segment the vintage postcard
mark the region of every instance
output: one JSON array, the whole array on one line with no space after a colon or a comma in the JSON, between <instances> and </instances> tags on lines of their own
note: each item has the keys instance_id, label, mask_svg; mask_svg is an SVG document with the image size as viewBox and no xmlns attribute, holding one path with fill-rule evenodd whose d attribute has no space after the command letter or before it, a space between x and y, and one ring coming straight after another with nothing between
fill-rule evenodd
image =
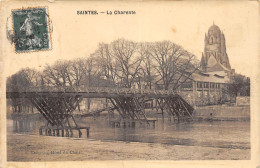
<instances>
[{"instance_id":1,"label":"vintage postcard","mask_svg":"<svg viewBox=\"0 0 260 168\"><path fill-rule=\"evenodd\" d=\"M0 25L1 109L1 168L68 167L211 167L259 167L260 152L259 139L259 103L260 23L260 8L258 1L137 1L25 1L2 1L0 8Z\"/></svg>"}]
</instances>

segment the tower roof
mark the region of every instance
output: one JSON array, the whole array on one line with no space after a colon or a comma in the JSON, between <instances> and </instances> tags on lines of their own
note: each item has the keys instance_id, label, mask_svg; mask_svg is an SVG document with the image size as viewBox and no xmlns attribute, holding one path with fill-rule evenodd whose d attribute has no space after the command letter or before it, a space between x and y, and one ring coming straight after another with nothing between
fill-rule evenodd
<instances>
[{"instance_id":1,"label":"tower roof","mask_svg":"<svg viewBox=\"0 0 260 168\"><path fill-rule=\"evenodd\" d=\"M209 28L208 32L210 33L211 32L217 32L221 33L221 31L219 27L213 23L213 25Z\"/></svg>"},{"instance_id":2,"label":"tower roof","mask_svg":"<svg viewBox=\"0 0 260 168\"><path fill-rule=\"evenodd\" d=\"M214 64L216 65L209 67L211 68L208 68L207 72L221 71L231 71L229 69L225 67L221 64L219 63Z\"/></svg>"},{"instance_id":3,"label":"tower roof","mask_svg":"<svg viewBox=\"0 0 260 168\"><path fill-rule=\"evenodd\" d=\"M227 70L225 69L226 67L229 71L231 69L230 65L226 51L225 37L223 32L222 32L218 26L213 23L213 24L208 30L208 34L205 35L205 37L204 58L202 55L201 64L202 67L205 61L206 68L207 66L206 71L214 71ZM221 65L216 65L216 63L218 63Z\"/></svg>"}]
</instances>

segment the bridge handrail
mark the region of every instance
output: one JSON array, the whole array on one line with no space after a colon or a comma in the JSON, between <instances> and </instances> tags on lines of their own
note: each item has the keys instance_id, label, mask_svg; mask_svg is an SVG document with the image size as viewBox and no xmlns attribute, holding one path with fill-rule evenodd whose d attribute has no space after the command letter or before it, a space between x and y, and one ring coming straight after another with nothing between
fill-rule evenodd
<instances>
[{"instance_id":1,"label":"bridge handrail","mask_svg":"<svg viewBox=\"0 0 260 168\"><path fill-rule=\"evenodd\" d=\"M119 94L151 94L162 95L166 95L177 94L172 90L168 90L148 89L139 89L125 88L121 88L97 87L91 87L81 86L77 87L65 86L45 86L43 87L32 87L22 88L18 90L15 91L7 90L7 92L64 92L62 93L69 92L73 92L96 93L100 93Z\"/></svg>"}]
</instances>

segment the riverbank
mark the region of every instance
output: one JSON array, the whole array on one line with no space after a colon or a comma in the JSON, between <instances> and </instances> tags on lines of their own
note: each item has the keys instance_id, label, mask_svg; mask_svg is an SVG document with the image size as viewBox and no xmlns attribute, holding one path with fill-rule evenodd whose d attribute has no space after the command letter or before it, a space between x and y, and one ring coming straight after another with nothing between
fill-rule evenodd
<instances>
[{"instance_id":1,"label":"riverbank","mask_svg":"<svg viewBox=\"0 0 260 168\"><path fill-rule=\"evenodd\" d=\"M217 105L213 106L204 106L196 107L193 115L195 119L200 120L204 120L223 121L250 121L250 107L249 105L239 106L234 106L220 105Z\"/></svg>"},{"instance_id":2,"label":"riverbank","mask_svg":"<svg viewBox=\"0 0 260 168\"><path fill-rule=\"evenodd\" d=\"M171 145L155 143L126 142L120 141L105 141L86 139L70 138L46 136L30 135L8 133L7 152L8 161L69 161L92 160L246 160L250 159L250 148L246 147L245 148L221 147L194 146L176 145Z\"/></svg>"},{"instance_id":3,"label":"riverbank","mask_svg":"<svg viewBox=\"0 0 260 168\"><path fill-rule=\"evenodd\" d=\"M216 105L212 105L214 106L199 106L194 108L193 118L196 120L204 120L209 121L207 120L218 121L250 121L250 107L249 105L239 106ZM39 113L20 113L10 114L10 112L7 116L8 119L31 118L40 119L44 120L42 115ZM156 110L146 109L146 115L150 118L161 118L161 111L157 114ZM79 113L79 112L74 114L76 118L77 117L80 117L82 113L88 113L83 111L83 112ZM108 114L105 110L104 112L95 117L102 116L107 116ZM94 117L93 115L89 115L88 117ZM115 117L119 114L115 113ZM166 118L167 116L167 112L165 116Z\"/></svg>"}]
</instances>

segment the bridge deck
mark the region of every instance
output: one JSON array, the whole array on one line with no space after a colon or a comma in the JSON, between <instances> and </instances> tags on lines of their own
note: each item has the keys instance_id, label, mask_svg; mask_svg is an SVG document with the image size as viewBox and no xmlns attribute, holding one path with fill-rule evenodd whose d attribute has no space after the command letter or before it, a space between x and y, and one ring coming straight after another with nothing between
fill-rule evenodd
<instances>
[{"instance_id":1,"label":"bridge deck","mask_svg":"<svg viewBox=\"0 0 260 168\"><path fill-rule=\"evenodd\" d=\"M137 97L158 98L162 98L176 95L176 93L172 91L164 90L139 89L117 88L113 88L91 87L76 87L78 88L72 87L34 87L34 88L14 90L7 90L6 95L7 98L29 98L37 96L59 97L74 96L79 96L83 98L107 98L126 97L130 97L134 96Z\"/></svg>"},{"instance_id":2,"label":"bridge deck","mask_svg":"<svg viewBox=\"0 0 260 168\"><path fill-rule=\"evenodd\" d=\"M135 126L135 121L147 123L149 125L151 123L155 124L155 120L149 120L145 113L145 102L146 102L152 99L156 99L156 106L158 103L159 108L162 112L166 110L168 114L180 119L187 116L192 118L193 108L180 96L172 91L160 90L118 88L112 88L76 87L36 87L32 88L14 90L7 90L6 94L7 98L11 98L19 106L22 104L19 104L20 99L16 102L17 98L26 99L30 100L30 101L44 117L52 127L70 128L70 133L72 136L74 127L72 125L76 125L76 128L79 129L79 135L82 135L74 117L73 113L83 98L107 98L114 107L106 110L115 110L119 113L120 119L122 119L124 125L132 122ZM120 122L114 122L114 125L120 125ZM55 135L55 128L54 133Z\"/></svg>"}]
</instances>

